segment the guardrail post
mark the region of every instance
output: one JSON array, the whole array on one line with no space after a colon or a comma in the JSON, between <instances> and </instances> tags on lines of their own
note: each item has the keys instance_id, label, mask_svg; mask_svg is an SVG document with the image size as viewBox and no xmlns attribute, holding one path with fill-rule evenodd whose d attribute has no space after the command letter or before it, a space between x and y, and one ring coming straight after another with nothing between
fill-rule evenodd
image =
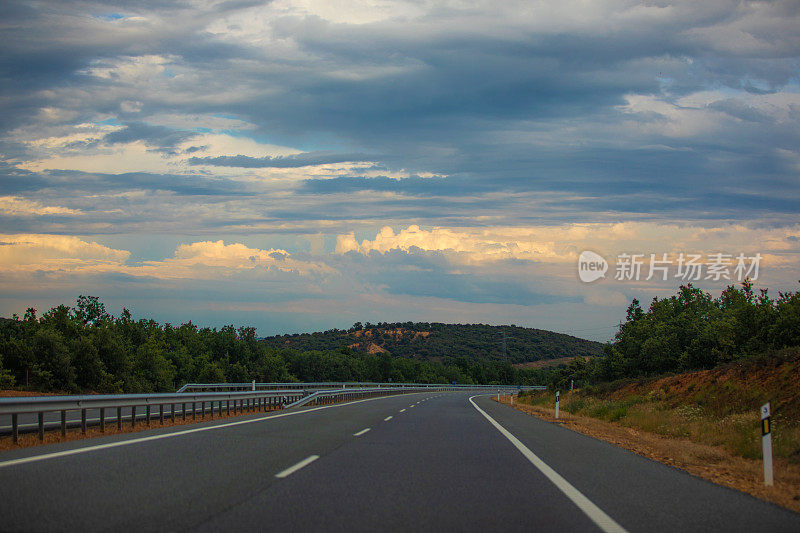
<instances>
[{"instance_id":1,"label":"guardrail post","mask_svg":"<svg viewBox=\"0 0 800 533\"><path fill-rule=\"evenodd\" d=\"M134 405L132 406L131 407L131 427L135 427L136 415L136 406Z\"/></svg>"},{"instance_id":2,"label":"guardrail post","mask_svg":"<svg viewBox=\"0 0 800 533\"><path fill-rule=\"evenodd\" d=\"M82 434L86 434L87 427L86 426L86 419L87 415L86 413L86 409L81 409L81 430Z\"/></svg>"},{"instance_id":3,"label":"guardrail post","mask_svg":"<svg viewBox=\"0 0 800 533\"><path fill-rule=\"evenodd\" d=\"M182 403L182 418L184 422L186 419L186 403Z\"/></svg>"},{"instance_id":4,"label":"guardrail post","mask_svg":"<svg viewBox=\"0 0 800 533\"><path fill-rule=\"evenodd\" d=\"M160 424L163 425L164 423L164 406L163 404L159 404L159 416Z\"/></svg>"},{"instance_id":5,"label":"guardrail post","mask_svg":"<svg viewBox=\"0 0 800 533\"><path fill-rule=\"evenodd\" d=\"M39 411L38 416L38 428L39 440L42 441L44 440L44 413Z\"/></svg>"},{"instance_id":6,"label":"guardrail post","mask_svg":"<svg viewBox=\"0 0 800 533\"><path fill-rule=\"evenodd\" d=\"M101 432L105 432L105 408L100 408L100 430Z\"/></svg>"},{"instance_id":7,"label":"guardrail post","mask_svg":"<svg viewBox=\"0 0 800 533\"><path fill-rule=\"evenodd\" d=\"M12 413L12 438L14 444L18 443L18 414L14 413L13 415Z\"/></svg>"},{"instance_id":8,"label":"guardrail post","mask_svg":"<svg viewBox=\"0 0 800 533\"><path fill-rule=\"evenodd\" d=\"M196 402L192 402L192 419L195 420L196 420Z\"/></svg>"},{"instance_id":9,"label":"guardrail post","mask_svg":"<svg viewBox=\"0 0 800 533\"><path fill-rule=\"evenodd\" d=\"M60 414L61 416L61 434L62 436L66 436L66 411L62 410Z\"/></svg>"},{"instance_id":10,"label":"guardrail post","mask_svg":"<svg viewBox=\"0 0 800 533\"><path fill-rule=\"evenodd\" d=\"M118 430L121 430L122 426L122 409L121 407L117 407L117 426Z\"/></svg>"},{"instance_id":11,"label":"guardrail post","mask_svg":"<svg viewBox=\"0 0 800 533\"><path fill-rule=\"evenodd\" d=\"M151 407L148 403L148 405L146 405L146 423L149 427L150 424L151 414Z\"/></svg>"}]
</instances>

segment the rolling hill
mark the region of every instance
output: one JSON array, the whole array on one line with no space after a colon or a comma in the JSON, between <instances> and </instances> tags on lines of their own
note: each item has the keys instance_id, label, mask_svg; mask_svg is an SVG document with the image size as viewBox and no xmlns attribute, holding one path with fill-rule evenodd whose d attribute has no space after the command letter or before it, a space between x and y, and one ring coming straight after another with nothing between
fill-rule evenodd
<instances>
[{"instance_id":1,"label":"rolling hill","mask_svg":"<svg viewBox=\"0 0 800 533\"><path fill-rule=\"evenodd\" d=\"M579 356L602 356L602 344L560 333L544 330L514 326L494 326L482 324L405 323L356 324L348 330L334 329L322 332L273 336L262 339L268 346L306 350L324 350L348 348L356 353L388 353L394 356L423 360L448 360L452 358L465 358L469 360L504 360L503 343L508 361L514 364Z\"/></svg>"}]
</instances>

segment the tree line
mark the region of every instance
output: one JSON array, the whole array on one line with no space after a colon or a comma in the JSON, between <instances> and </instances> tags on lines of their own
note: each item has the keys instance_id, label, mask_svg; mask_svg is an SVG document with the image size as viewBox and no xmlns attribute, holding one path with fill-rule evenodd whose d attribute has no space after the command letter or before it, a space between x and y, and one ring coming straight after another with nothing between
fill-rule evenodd
<instances>
[{"instance_id":1,"label":"tree line","mask_svg":"<svg viewBox=\"0 0 800 533\"><path fill-rule=\"evenodd\" d=\"M352 348L356 351L367 351L373 343L395 356L419 359L455 360L462 357L471 360L492 360L520 363L573 356L602 356L603 344L561 333L512 325L497 326L482 324L453 324L418 322L379 323L375 324L357 322L348 330L333 329L321 332L274 336L265 338L265 342L276 347L290 347L301 350Z\"/></svg>"},{"instance_id":2,"label":"tree line","mask_svg":"<svg viewBox=\"0 0 800 533\"><path fill-rule=\"evenodd\" d=\"M187 382L247 382L254 380L267 382L316 381L359 381L439 383L524 384L537 383L542 375L539 371L518 369L503 361L472 361L463 357L442 361L420 361L383 354L356 353L345 346L337 349L301 350L275 347L259 339L254 328L227 326L219 328L198 327L190 322L177 326L148 319L135 320L127 308L117 317L110 315L98 297L80 296L74 306L59 305L38 316L35 309L29 308L21 318L0 319L0 388L17 387L40 391L126 393L171 391Z\"/></svg>"},{"instance_id":3,"label":"tree line","mask_svg":"<svg viewBox=\"0 0 800 533\"><path fill-rule=\"evenodd\" d=\"M625 322L621 324L612 342L604 346L604 357L587 361L575 360L565 367L553 370L546 380L554 387L564 388L573 380L578 384L590 384L632 378L705 369L744 358L760 355L785 348L800 346L800 292L780 292L777 298L770 298L767 288L755 293L751 280L745 280L740 287L729 286L716 298L690 284L680 287L675 295L662 299L654 298L646 311L635 298L627 309Z\"/></svg>"}]
</instances>

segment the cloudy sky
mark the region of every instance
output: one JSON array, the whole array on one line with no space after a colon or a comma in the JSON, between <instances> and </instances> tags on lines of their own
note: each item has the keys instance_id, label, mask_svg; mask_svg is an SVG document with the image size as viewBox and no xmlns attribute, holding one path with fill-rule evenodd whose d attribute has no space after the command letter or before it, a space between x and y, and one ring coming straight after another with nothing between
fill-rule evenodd
<instances>
[{"instance_id":1,"label":"cloudy sky","mask_svg":"<svg viewBox=\"0 0 800 533\"><path fill-rule=\"evenodd\" d=\"M421 321L515 323L607 341L632 297L645 301L674 292L682 279L613 280L619 254L701 254L707 268L712 253L762 255L757 286L777 291L800 289L800 4L796 1L505 1L501 2L285 0L90 2L2 1L0 16L0 315L73 302L80 293L100 296L114 314L126 305L137 316L179 323L254 325L262 335L350 326L354 321ZM578 279L577 260L582 250L596 251L611 263L606 278L587 285ZM703 277L694 284L716 294L727 282Z\"/></svg>"}]
</instances>

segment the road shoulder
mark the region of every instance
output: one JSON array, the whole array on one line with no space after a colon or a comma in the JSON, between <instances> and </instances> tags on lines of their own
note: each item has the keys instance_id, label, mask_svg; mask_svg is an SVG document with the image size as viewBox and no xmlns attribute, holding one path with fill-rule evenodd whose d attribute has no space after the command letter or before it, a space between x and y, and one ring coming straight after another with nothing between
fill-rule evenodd
<instances>
[{"instance_id":1,"label":"road shoulder","mask_svg":"<svg viewBox=\"0 0 800 533\"><path fill-rule=\"evenodd\" d=\"M476 398L476 403L577 489L628 530L667 531L703 531L714 530L737 531L800 531L800 515L744 494L693 476L683 471L636 454L607 442L573 431L559 424L548 422L501 404L488 397Z\"/></svg>"},{"instance_id":2,"label":"road shoulder","mask_svg":"<svg viewBox=\"0 0 800 533\"><path fill-rule=\"evenodd\" d=\"M562 411L559 420L554 419L554 410L515 402L513 408L537 418L612 444L647 458L684 471L692 475L750 495L796 512L800 513L800 467L781 460L776 465L776 486L768 487L763 484L763 466L760 460L749 460L732 454L721 447L705 445L685 440L668 438L597 419L569 414ZM509 405L508 397L501 397L501 403Z\"/></svg>"}]
</instances>

